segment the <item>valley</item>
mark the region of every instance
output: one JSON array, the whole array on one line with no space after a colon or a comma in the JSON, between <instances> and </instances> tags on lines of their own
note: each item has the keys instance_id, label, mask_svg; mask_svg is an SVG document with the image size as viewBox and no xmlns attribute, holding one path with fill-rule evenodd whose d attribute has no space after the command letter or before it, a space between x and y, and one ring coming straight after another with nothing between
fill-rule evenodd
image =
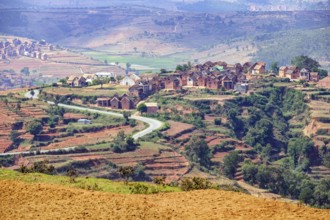
<instances>
[{"instance_id":1,"label":"valley","mask_svg":"<svg viewBox=\"0 0 330 220\"><path fill-rule=\"evenodd\" d=\"M330 200L330 72L330 25L329 2L324 0L281 0L276 2L253 0L165 0L161 3L153 0L141 1L91 1L5 0L0 3L0 216L5 219L202 219L325 219L329 216Z\"/></svg>"}]
</instances>

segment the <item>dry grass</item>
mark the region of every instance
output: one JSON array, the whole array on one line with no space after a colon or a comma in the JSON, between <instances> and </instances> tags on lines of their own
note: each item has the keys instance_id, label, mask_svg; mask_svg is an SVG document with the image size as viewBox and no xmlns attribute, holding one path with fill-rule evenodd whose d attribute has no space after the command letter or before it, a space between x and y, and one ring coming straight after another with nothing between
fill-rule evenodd
<instances>
[{"instance_id":1,"label":"dry grass","mask_svg":"<svg viewBox=\"0 0 330 220\"><path fill-rule=\"evenodd\" d=\"M5 220L14 219L31 219L35 220L40 219L306 219L310 220L315 219L328 219L330 211L297 206L293 204L285 203L268 199L262 199L239 193L224 191L217 191L213 190L158 194L154 195L122 195L110 193L94 192L47 184L29 184L17 181L6 181L0 181L0 192L1 196L0 205L0 211L1 219Z\"/></svg>"},{"instance_id":2,"label":"dry grass","mask_svg":"<svg viewBox=\"0 0 330 220\"><path fill-rule=\"evenodd\" d=\"M96 86L81 88L68 88L64 87L52 88L48 88L44 89L44 92L51 94L55 94L63 96L68 95L88 96L106 96L111 97L116 94L121 95L125 94L123 93L128 93L128 88L123 86L115 85L103 85L103 89L102 90L100 85Z\"/></svg>"}]
</instances>

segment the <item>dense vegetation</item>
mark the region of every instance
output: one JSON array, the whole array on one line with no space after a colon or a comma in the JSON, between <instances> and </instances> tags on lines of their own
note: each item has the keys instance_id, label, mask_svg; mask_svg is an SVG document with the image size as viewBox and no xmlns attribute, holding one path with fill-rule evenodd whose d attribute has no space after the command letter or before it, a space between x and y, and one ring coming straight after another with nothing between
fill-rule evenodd
<instances>
[{"instance_id":1,"label":"dense vegetation","mask_svg":"<svg viewBox=\"0 0 330 220\"><path fill-rule=\"evenodd\" d=\"M253 147L253 150L244 153L234 150L230 143L226 142L219 145L210 150L202 137L193 137L190 142L186 145L185 150L186 156L193 162L205 168L216 170L217 164L212 164L210 158L214 152L221 152L232 151L224 157L223 163L220 164L221 172L229 178L234 178L239 164L244 161L242 169L244 179L252 184L255 184L262 188L268 189L273 192L290 197L294 199L299 199L311 205L319 207L329 207L329 195L320 191L320 189L328 189L329 180L325 179L319 182L311 179L305 174L310 171L310 166L319 165L323 165L328 166L329 151L325 146L319 150L315 147L311 139L302 135L302 128L309 123L309 111L307 106L304 101L304 95L302 92L284 87L274 87L267 85L256 93L249 96L241 96L225 102L223 106L216 106L214 111L210 111L210 103L202 101L196 102L191 102L191 105L199 109L200 114L212 114L219 117L226 117L228 122L219 124L230 129L232 137L236 138ZM256 158L255 156L260 159L261 165L245 161L251 161L246 158Z\"/></svg>"},{"instance_id":2,"label":"dense vegetation","mask_svg":"<svg viewBox=\"0 0 330 220\"><path fill-rule=\"evenodd\" d=\"M323 179L319 181L311 180L306 174L292 170L288 167L283 166L279 167L263 165L258 165L250 163L245 163L242 168L244 180L252 184L256 184L261 188L268 189L272 192L286 196L289 196L294 199L298 199L308 204L322 208L330 208L330 178Z\"/></svg>"},{"instance_id":3,"label":"dense vegetation","mask_svg":"<svg viewBox=\"0 0 330 220\"><path fill-rule=\"evenodd\" d=\"M204 106L202 102L196 102L190 101L180 97L165 97L160 94L156 94L149 99L158 103L162 108L162 112L148 116L157 118L163 121L172 120L192 124L199 128L203 128L205 126L203 122L205 112L210 112L210 106L208 105ZM182 110L177 109L179 106L183 108Z\"/></svg>"},{"instance_id":4,"label":"dense vegetation","mask_svg":"<svg viewBox=\"0 0 330 220\"><path fill-rule=\"evenodd\" d=\"M253 95L245 97L239 97L233 100L226 102L221 113L226 115L228 119L228 125L233 131L236 137L243 140L248 144L254 147L259 154L271 147L272 152L287 152L287 146L290 138L296 137L296 134L290 132L290 125L288 121L293 119L298 120L302 120L307 125L308 114L307 107L304 101L304 95L300 92L293 90L282 88L267 88ZM244 113L245 116L241 115Z\"/></svg>"}]
</instances>

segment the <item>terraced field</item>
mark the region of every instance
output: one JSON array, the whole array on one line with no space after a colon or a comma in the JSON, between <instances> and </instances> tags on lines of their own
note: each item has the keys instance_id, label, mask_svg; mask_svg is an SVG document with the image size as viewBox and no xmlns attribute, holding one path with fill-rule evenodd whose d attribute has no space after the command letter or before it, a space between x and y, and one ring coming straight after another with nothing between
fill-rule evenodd
<instances>
[{"instance_id":1,"label":"terraced field","mask_svg":"<svg viewBox=\"0 0 330 220\"><path fill-rule=\"evenodd\" d=\"M88 152L84 153L72 153L62 154L46 155L26 156L23 163L30 164L34 162L42 160L47 160L57 168L60 170L64 167L70 166L71 163L80 162L84 162L89 164L88 167L82 168L84 173L89 176L93 176L100 177L109 176L112 172L105 163L109 162L117 166L130 166L135 167L139 165L144 166L144 172L151 178L165 176L166 178L166 182L178 181L182 176L188 172L189 168L189 163L186 158L176 152L169 147L163 145L147 142L141 142L139 148L134 151L122 153L115 153L109 150L110 144L102 144L97 147L96 146L86 147L87 149L94 150L99 149L99 151ZM12 167L13 168L18 167L16 166Z\"/></svg>"}]
</instances>

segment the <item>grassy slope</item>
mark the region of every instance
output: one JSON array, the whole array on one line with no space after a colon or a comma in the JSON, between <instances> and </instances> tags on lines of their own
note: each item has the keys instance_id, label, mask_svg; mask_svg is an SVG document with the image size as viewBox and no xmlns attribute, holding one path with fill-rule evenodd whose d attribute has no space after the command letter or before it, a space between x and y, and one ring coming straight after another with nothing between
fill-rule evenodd
<instances>
[{"instance_id":1,"label":"grassy slope","mask_svg":"<svg viewBox=\"0 0 330 220\"><path fill-rule=\"evenodd\" d=\"M98 186L97 191L117 193L128 194L131 192L129 188L137 184L137 182L132 182L126 185L122 182L116 182L105 179L95 178L77 178L75 183L71 183L69 177L65 176L55 176L37 173L33 173L23 174L19 172L5 169L0 169L0 180L16 180L21 181L27 183L44 183L65 186L69 187L86 189L88 186L92 187L96 185ZM161 192L175 192L182 191L178 188L174 187L161 187L151 184L142 182L138 184L140 184L153 188L157 189Z\"/></svg>"}]
</instances>

